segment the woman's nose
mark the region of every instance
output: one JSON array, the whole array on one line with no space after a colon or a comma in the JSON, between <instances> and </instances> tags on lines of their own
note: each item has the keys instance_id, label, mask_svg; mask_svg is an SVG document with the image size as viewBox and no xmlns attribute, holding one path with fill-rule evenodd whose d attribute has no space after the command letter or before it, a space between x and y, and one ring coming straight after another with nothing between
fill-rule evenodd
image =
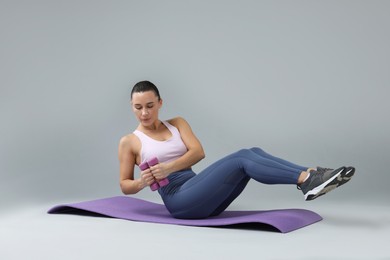
<instances>
[{"instance_id":1,"label":"woman's nose","mask_svg":"<svg viewBox=\"0 0 390 260\"><path fill-rule=\"evenodd\" d=\"M144 109L142 109L142 115L146 115L149 114L149 110L146 108Z\"/></svg>"}]
</instances>

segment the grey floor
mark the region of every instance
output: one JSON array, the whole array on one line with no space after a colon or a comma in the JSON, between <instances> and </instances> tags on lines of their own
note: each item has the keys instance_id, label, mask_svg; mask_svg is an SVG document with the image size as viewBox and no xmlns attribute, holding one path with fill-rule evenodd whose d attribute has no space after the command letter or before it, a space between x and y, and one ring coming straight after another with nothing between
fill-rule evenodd
<instances>
[{"instance_id":1,"label":"grey floor","mask_svg":"<svg viewBox=\"0 0 390 260\"><path fill-rule=\"evenodd\" d=\"M390 235L390 207L386 201L341 199L337 196L329 194L329 198L309 202L297 201L294 197L287 200L272 199L262 201L262 208L279 208L296 207L310 209L320 214L324 219L320 222L292 232L284 234L264 229L192 227L146 223L135 222L116 219L67 215L50 215L45 212L54 205L72 201L43 202L22 206L0 215L0 259L158 259L354 259L390 259L389 239ZM241 209L256 208L257 202L248 201L244 193L229 209Z\"/></svg>"}]
</instances>

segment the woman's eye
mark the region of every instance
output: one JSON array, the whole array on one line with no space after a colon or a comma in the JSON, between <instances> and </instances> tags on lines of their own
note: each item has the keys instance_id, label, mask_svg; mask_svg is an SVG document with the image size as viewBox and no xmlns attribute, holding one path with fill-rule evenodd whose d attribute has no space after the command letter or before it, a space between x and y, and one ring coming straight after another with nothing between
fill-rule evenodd
<instances>
[{"instance_id":1,"label":"woman's eye","mask_svg":"<svg viewBox=\"0 0 390 260\"><path fill-rule=\"evenodd\" d=\"M151 106L147 106L147 108L153 108L153 105L149 105Z\"/></svg>"}]
</instances>

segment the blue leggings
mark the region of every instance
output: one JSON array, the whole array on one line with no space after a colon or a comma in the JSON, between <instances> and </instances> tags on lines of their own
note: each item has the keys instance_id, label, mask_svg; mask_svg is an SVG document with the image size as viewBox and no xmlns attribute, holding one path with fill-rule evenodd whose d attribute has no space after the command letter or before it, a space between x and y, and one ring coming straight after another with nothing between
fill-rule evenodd
<instances>
[{"instance_id":1,"label":"blue leggings","mask_svg":"<svg viewBox=\"0 0 390 260\"><path fill-rule=\"evenodd\" d=\"M246 186L250 179L267 184L297 184L298 178L302 171L306 171L308 167L300 166L268 154L259 148L252 148L250 149L243 149L229 155L214 163L198 174L196 174L190 169L177 172L168 176L170 183L166 186L159 189L159 192L169 212L175 217L189 219L204 218L217 215L224 211L240 194Z\"/></svg>"}]
</instances>

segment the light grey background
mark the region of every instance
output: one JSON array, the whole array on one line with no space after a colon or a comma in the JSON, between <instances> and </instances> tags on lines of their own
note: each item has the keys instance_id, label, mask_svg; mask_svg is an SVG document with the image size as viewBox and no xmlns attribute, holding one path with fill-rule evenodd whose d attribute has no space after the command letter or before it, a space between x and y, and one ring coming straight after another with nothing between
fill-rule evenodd
<instances>
[{"instance_id":1,"label":"light grey background","mask_svg":"<svg viewBox=\"0 0 390 260\"><path fill-rule=\"evenodd\" d=\"M1 214L8 214L39 205L48 205L120 195L117 147L120 137L133 131L137 124L129 105L129 91L138 80L152 80L160 89L164 104L161 114L162 119L181 116L187 119L206 150L206 158L194 168L199 171L212 162L240 148L258 146L273 154L303 165L333 167L353 164L357 169L356 176L348 185L311 204L302 203L302 194L292 186L268 186L252 182L231 207L255 209L296 206L319 210L336 205L339 218L349 212L345 205L354 205L357 210L377 204L383 213L388 211L389 184L388 163L390 148L388 135L390 128L388 95L390 79L390 27L390 1L12 1L0 0L0 123L0 192ZM159 202L158 194L145 190L135 196Z\"/></svg>"}]
</instances>

